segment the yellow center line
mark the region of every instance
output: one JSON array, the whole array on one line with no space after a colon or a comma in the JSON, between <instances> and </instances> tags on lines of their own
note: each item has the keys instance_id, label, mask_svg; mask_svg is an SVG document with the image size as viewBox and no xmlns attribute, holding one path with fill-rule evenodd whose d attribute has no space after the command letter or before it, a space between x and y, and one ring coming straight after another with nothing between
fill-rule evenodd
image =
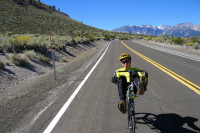
<instances>
[{"instance_id":1,"label":"yellow center line","mask_svg":"<svg viewBox=\"0 0 200 133\"><path fill-rule=\"evenodd\" d=\"M192 90L199 94L200 94L200 86L197 85L188 80L172 71L163 66L147 57L134 50L128 46L122 41L120 42L126 47L133 52L147 61L153 65L160 69L164 72L166 73L180 82Z\"/></svg>"}]
</instances>

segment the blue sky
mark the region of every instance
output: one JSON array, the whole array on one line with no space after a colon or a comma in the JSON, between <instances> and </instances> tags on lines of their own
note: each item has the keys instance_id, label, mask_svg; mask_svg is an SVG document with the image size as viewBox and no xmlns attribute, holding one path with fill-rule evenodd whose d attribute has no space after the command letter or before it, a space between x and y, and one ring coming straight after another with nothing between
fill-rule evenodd
<instances>
[{"instance_id":1,"label":"blue sky","mask_svg":"<svg viewBox=\"0 0 200 133\"><path fill-rule=\"evenodd\" d=\"M97 28L107 30L112 30L120 27L126 25L145 25L149 24L154 26L163 25L176 25L180 23L187 22L195 24L200 24L200 0L39 0L43 3L53 6L53 5L62 12L68 14L71 18L84 23L85 24Z\"/></svg>"}]
</instances>

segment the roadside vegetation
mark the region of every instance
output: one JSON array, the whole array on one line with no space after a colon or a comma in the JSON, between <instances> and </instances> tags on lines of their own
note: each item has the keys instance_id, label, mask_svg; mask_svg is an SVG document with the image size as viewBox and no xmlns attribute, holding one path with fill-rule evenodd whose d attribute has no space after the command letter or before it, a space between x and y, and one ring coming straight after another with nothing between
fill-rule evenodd
<instances>
[{"instance_id":1,"label":"roadside vegetation","mask_svg":"<svg viewBox=\"0 0 200 133\"><path fill-rule=\"evenodd\" d=\"M5 64L4 63L0 61L0 69L5 68Z\"/></svg>"},{"instance_id":2,"label":"roadside vegetation","mask_svg":"<svg viewBox=\"0 0 200 133\"><path fill-rule=\"evenodd\" d=\"M190 47L196 50L199 50L200 48L200 37L195 36L191 37L184 37L186 38L180 37L175 37L166 35L163 35L159 36L147 36L143 38L144 40L157 42L162 43L172 44L177 45Z\"/></svg>"}]
</instances>

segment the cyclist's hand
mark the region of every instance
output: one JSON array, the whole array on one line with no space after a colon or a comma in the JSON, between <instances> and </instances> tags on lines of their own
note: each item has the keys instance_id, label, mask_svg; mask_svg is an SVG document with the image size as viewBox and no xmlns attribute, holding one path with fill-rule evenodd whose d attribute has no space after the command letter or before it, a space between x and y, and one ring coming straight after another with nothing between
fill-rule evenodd
<instances>
[{"instance_id":1,"label":"cyclist's hand","mask_svg":"<svg viewBox=\"0 0 200 133\"><path fill-rule=\"evenodd\" d=\"M117 77L115 76L113 76L111 80L113 84L114 83L117 83Z\"/></svg>"}]
</instances>

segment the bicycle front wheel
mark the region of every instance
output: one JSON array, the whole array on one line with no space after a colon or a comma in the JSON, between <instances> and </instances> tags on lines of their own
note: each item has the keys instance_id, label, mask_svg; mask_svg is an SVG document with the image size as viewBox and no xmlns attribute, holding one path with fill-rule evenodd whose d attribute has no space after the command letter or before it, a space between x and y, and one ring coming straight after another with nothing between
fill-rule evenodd
<instances>
[{"instance_id":1,"label":"bicycle front wheel","mask_svg":"<svg viewBox=\"0 0 200 133\"><path fill-rule=\"evenodd\" d=\"M134 111L132 111L130 117L130 121L129 122L130 126L129 124L130 129L130 133L135 133L136 126L135 115Z\"/></svg>"}]
</instances>

